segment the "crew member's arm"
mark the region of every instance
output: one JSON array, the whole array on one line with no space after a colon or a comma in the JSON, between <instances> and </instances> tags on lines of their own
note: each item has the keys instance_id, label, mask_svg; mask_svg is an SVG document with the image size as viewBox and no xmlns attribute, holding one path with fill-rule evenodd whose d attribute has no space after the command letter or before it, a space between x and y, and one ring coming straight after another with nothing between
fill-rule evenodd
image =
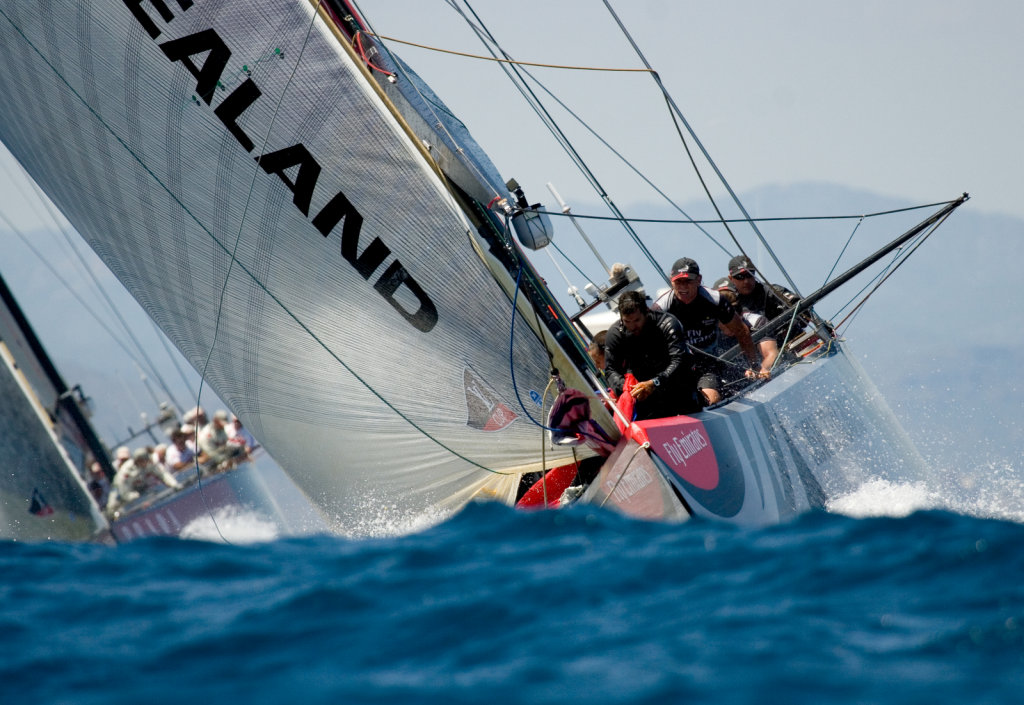
<instances>
[{"instance_id":1,"label":"crew member's arm","mask_svg":"<svg viewBox=\"0 0 1024 705\"><path fill-rule=\"evenodd\" d=\"M758 348L761 353L761 363L758 377L764 379L770 378L772 368L779 352L777 342L772 337L767 337L758 342Z\"/></svg>"},{"instance_id":2,"label":"crew member's arm","mask_svg":"<svg viewBox=\"0 0 1024 705\"><path fill-rule=\"evenodd\" d=\"M167 486L176 489L180 489L182 486L163 465L154 463L154 470L161 482Z\"/></svg>"},{"instance_id":3,"label":"crew member's arm","mask_svg":"<svg viewBox=\"0 0 1024 705\"><path fill-rule=\"evenodd\" d=\"M752 368L758 366L758 354L753 342L748 328L739 315L734 314L732 320L724 324L728 332L731 336L735 337L743 352L747 358Z\"/></svg>"}]
</instances>

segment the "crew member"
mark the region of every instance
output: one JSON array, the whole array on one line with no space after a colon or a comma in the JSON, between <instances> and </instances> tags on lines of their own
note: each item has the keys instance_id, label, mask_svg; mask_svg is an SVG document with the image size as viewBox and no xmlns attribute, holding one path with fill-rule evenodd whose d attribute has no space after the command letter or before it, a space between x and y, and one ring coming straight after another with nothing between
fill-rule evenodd
<instances>
[{"instance_id":1,"label":"crew member","mask_svg":"<svg viewBox=\"0 0 1024 705\"><path fill-rule=\"evenodd\" d=\"M771 290L755 279L756 270L747 256L739 255L729 260L729 281L737 293L737 304L743 310L762 315L770 322L792 306L800 298L780 285L770 284Z\"/></svg>"},{"instance_id":2,"label":"crew member","mask_svg":"<svg viewBox=\"0 0 1024 705\"><path fill-rule=\"evenodd\" d=\"M695 393L692 356L686 349L683 330L676 317L662 311L648 310L645 295L637 291L628 291L618 298L619 320L609 328L605 342L605 375L611 390L617 395L622 394L626 373L632 373L639 383L630 390L636 401L636 419L649 419L694 412L701 408Z\"/></svg>"},{"instance_id":3,"label":"crew member","mask_svg":"<svg viewBox=\"0 0 1024 705\"><path fill-rule=\"evenodd\" d=\"M681 258L675 262L669 276L673 288L655 301L655 307L668 312L678 319L686 333L686 342L694 353L696 370L699 377L697 385L708 406L721 400L722 377L725 370L724 364L715 356L714 351L719 323L737 340L752 369L747 370L746 377L757 377L758 355L751 338L749 330L733 307L715 291L701 286L702 279L697 262L689 258Z\"/></svg>"}]
</instances>

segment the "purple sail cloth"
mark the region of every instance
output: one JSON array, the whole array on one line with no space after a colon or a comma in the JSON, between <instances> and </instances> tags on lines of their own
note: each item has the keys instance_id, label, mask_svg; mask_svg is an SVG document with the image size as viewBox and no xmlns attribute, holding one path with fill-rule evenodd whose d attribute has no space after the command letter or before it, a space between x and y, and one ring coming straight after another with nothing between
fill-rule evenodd
<instances>
[{"instance_id":1,"label":"purple sail cloth","mask_svg":"<svg viewBox=\"0 0 1024 705\"><path fill-rule=\"evenodd\" d=\"M557 445L575 445L582 442L603 456L607 456L614 449L614 445L602 428L590 419L590 398L579 390L569 388L561 392L553 404L548 416L548 425L553 443Z\"/></svg>"}]
</instances>

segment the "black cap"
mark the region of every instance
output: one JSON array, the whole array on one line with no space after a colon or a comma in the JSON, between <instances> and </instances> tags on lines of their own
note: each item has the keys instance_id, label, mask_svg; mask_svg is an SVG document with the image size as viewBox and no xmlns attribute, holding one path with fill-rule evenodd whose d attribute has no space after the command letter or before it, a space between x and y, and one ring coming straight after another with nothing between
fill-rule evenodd
<instances>
[{"instance_id":1,"label":"black cap","mask_svg":"<svg viewBox=\"0 0 1024 705\"><path fill-rule=\"evenodd\" d=\"M694 279L700 276L700 272L698 264L693 259L687 258L681 258L674 263L670 273L670 280L674 281L678 279Z\"/></svg>"},{"instance_id":2,"label":"black cap","mask_svg":"<svg viewBox=\"0 0 1024 705\"><path fill-rule=\"evenodd\" d=\"M743 272L754 273L756 270L749 258L744 255L739 255L732 258L729 262L729 275L732 276Z\"/></svg>"},{"instance_id":3,"label":"black cap","mask_svg":"<svg viewBox=\"0 0 1024 705\"><path fill-rule=\"evenodd\" d=\"M720 291L724 289L732 289L732 284L727 277L722 277L714 282L713 288Z\"/></svg>"}]
</instances>

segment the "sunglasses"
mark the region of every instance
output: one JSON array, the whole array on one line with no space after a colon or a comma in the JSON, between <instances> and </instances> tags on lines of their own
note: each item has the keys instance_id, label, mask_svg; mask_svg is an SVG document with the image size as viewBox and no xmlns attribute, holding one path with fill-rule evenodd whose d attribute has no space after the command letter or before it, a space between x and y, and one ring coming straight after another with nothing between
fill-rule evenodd
<instances>
[{"instance_id":1,"label":"sunglasses","mask_svg":"<svg viewBox=\"0 0 1024 705\"><path fill-rule=\"evenodd\" d=\"M747 272L743 272L733 275L733 278L737 280L744 280L753 278L753 275Z\"/></svg>"}]
</instances>

